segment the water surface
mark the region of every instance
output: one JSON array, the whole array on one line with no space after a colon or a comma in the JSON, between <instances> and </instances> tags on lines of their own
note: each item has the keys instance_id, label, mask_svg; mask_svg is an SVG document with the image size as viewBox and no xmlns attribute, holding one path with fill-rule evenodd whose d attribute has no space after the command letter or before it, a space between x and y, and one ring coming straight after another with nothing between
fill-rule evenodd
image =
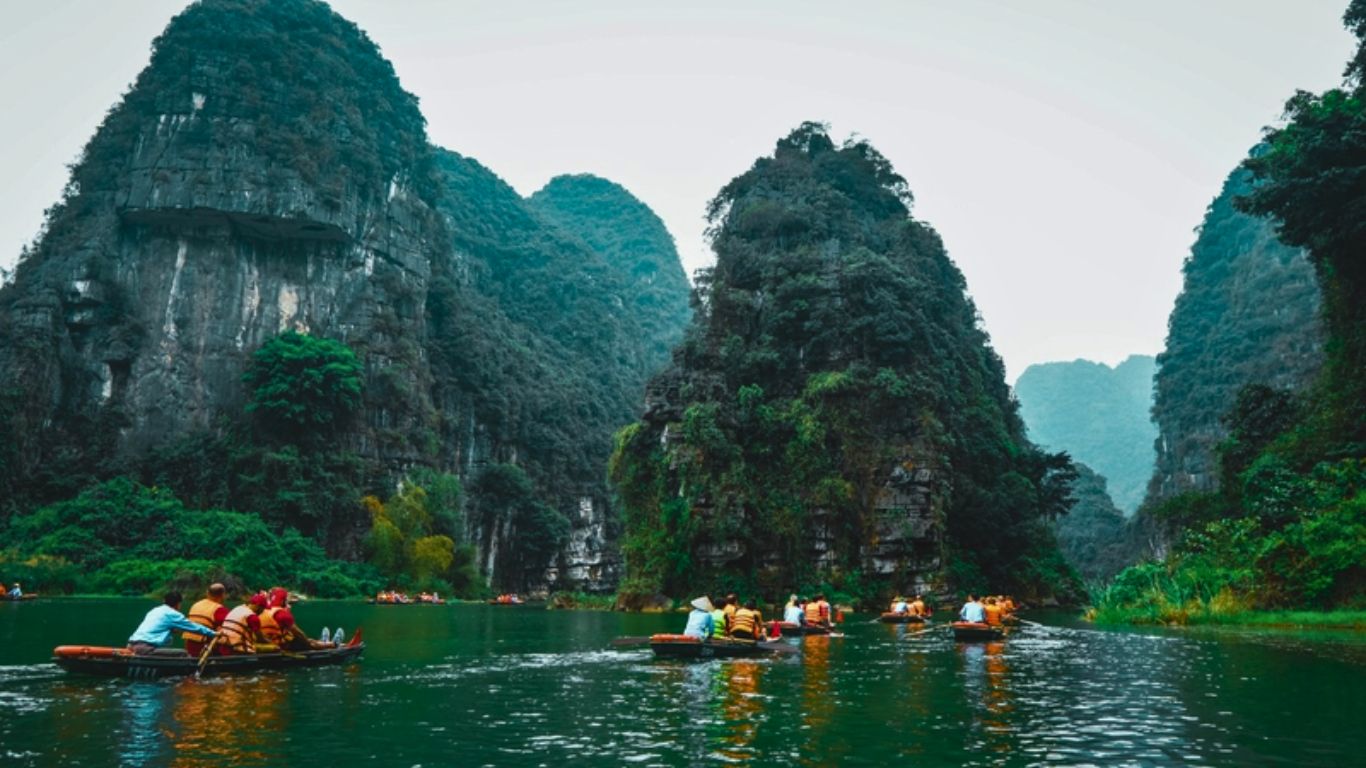
<instances>
[{"instance_id":1,"label":"water surface","mask_svg":"<svg viewBox=\"0 0 1366 768\"><path fill-rule=\"evenodd\" d=\"M1366 639L1353 632L1102 631L1058 616L994 644L956 644L941 630L925 632L849 617L843 638L805 638L796 656L694 663L654 660L646 649L609 649L611 637L681 630L684 618L473 605L397 607L328 602L306 603L294 612L305 628L364 625L368 649L362 662L350 666L215 679L138 682L70 676L48 662L52 647L66 643L121 645L152 603L140 600L99 599L0 604L0 765L341 766L372 759L376 765L674 765L752 763L759 765L1360 765L1366 750Z\"/></svg>"}]
</instances>

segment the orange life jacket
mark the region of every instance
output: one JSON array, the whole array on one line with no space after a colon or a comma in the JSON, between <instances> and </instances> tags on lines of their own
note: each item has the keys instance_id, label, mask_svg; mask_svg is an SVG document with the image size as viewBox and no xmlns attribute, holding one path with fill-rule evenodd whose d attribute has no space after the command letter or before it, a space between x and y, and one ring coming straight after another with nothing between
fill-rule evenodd
<instances>
[{"instance_id":1,"label":"orange life jacket","mask_svg":"<svg viewBox=\"0 0 1366 768\"><path fill-rule=\"evenodd\" d=\"M233 609L223 621L221 629L224 635L224 639L231 648L240 652L248 653L254 651L254 642L253 633L248 622L248 618L255 615L249 605L243 604Z\"/></svg>"},{"instance_id":2,"label":"orange life jacket","mask_svg":"<svg viewBox=\"0 0 1366 768\"><path fill-rule=\"evenodd\" d=\"M988 625L1001 625L1001 620L1002 610L1000 606L996 604L986 604L984 607L985 618Z\"/></svg>"},{"instance_id":3,"label":"orange life jacket","mask_svg":"<svg viewBox=\"0 0 1366 768\"><path fill-rule=\"evenodd\" d=\"M207 597L194 603L187 615L187 619L208 629L217 630L218 626L214 620L214 616L222 604ZM201 641L207 639L202 635L191 632L183 632L182 637L186 640Z\"/></svg>"},{"instance_id":4,"label":"orange life jacket","mask_svg":"<svg viewBox=\"0 0 1366 768\"><path fill-rule=\"evenodd\" d=\"M261 624L261 634L269 642L275 644L279 643L281 635L281 629L274 617L276 612L282 609L282 606L276 606L265 609L259 616Z\"/></svg>"},{"instance_id":5,"label":"orange life jacket","mask_svg":"<svg viewBox=\"0 0 1366 768\"><path fill-rule=\"evenodd\" d=\"M820 622L820 613L819 604L815 601L809 601L804 608L805 617L808 624L815 624Z\"/></svg>"},{"instance_id":6,"label":"orange life jacket","mask_svg":"<svg viewBox=\"0 0 1366 768\"><path fill-rule=\"evenodd\" d=\"M909 611L912 615L919 616L926 616L926 607L923 601L917 600L910 603L909 607Z\"/></svg>"},{"instance_id":7,"label":"orange life jacket","mask_svg":"<svg viewBox=\"0 0 1366 768\"><path fill-rule=\"evenodd\" d=\"M737 609L731 619L730 632L733 634L742 632L753 638L759 638L759 627L762 619L759 612L745 608Z\"/></svg>"}]
</instances>

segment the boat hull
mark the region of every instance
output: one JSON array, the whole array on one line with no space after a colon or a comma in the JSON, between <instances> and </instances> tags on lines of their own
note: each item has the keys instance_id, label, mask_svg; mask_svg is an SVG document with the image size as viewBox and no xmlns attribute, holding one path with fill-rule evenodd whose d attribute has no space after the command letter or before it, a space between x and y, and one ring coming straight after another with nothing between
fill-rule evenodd
<instances>
[{"instance_id":1,"label":"boat hull","mask_svg":"<svg viewBox=\"0 0 1366 768\"><path fill-rule=\"evenodd\" d=\"M926 617L909 614L902 614L886 612L880 615L880 622L891 624L922 624L926 622Z\"/></svg>"},{"instance_id":2,"label":"boat hull","mask_svg":"<svg viewBox=\"0 0 1366 768\"><path fill-rule=\"evenodd\" d=\"M953 622L950 627L956 641L970 642L1000 640L1005 636L1004 627L972 622Z\"/></svg>"},{"instance_id":3,"label":"boat hull","mask_svg":"<svg viewBox=\"0 0 1366 768\"><path fill-rule=\"evenodd\" d=\"M685 635L656 635L651 637L650 646L655 656L659 658L702 659L748 657L758 655L764 652L756 642L751 641L714 638L706 642Z\"/></svg>"},{"instance_id":4,"label":"boat hull","mask_svg":"<svg viewBox=\"0 0 1366 768\"><path fill-rule=\"evenodd\" d=\"M193 675L199 668L198 658L186 654L165 651L144 655L136 655L123 649L79 646L60 646L54 653L53 662L67 671L76 674L146 680ZM337 648L311 651L214 656L205 663L203 675L237 674L264 671L336 665L358 660L365 647L364 642Z\"/></svg>"},{"instance_id":5,"label":"boat hull","mask_svg":"<svg viewBox=\"0 0 1366 768\"><path fill-rule=\"evenodd\" d=\"M824 626L807 624L799 625L788 622L778 622L777 624L782 636L808 636L812 635L821 636L831 634L832 628Z\"/></svg>"}]
</instances>

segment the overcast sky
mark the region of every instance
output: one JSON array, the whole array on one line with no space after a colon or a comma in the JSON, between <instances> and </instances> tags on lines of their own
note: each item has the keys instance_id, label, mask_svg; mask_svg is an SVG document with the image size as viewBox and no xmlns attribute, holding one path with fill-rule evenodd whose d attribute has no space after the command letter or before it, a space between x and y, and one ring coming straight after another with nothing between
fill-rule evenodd
<instances>
[{"instance_id":1,"label":"overcast sky","mask_svg":"<svg viewBox=\"0 0 1366 768\"><path fill-rule=\"evenodd\" d=\"M689 273L713 260L702 236L705 202L802 120L829 121L837 139L854 132L869 139L908 180L916 198L915 215L936 227L962 271L1012 381L1031 363L1084 358L1115 364L1131 353L1158 353L1194 230L1223 180L1296 88L1319 90L1336 85L1354 44L1339 22L1346 0L960 0L863 2L578 0L571 2L411 0L334 0L332 7L367 31L421 102L432 141L478 159L527 195L559 173L591 172L620 182L657 211L673 234ZM3 0L0 8L0 104L0 266L10 267L60 193L68 164L147 61L151 41L186 3L181 0Z\"/></svg>"}]
</instances>

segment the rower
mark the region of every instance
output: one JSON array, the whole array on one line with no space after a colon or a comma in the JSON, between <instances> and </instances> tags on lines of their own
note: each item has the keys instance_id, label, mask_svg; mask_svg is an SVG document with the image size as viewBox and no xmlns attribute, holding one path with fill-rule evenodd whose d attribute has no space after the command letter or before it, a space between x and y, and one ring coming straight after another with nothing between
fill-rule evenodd
<instances>
[{"instance_id":1,"label":"rower","mask_svg":"<svg viewBox=\"0 0 1366 768\"><path fill-rule=\"evenodd\" d=\"M209 586L205 597L192 605L187 615L187 619L216 633L229 613L228 609L223 604L226 594L225 586L220 583L214 583ZM182 634L186 650L190 655L198 657L203 650L204 645L201 634L187 631Z\"/></svg>"},{"instance_id":2,"label":"rower","mask_svg":"<svg viewBox=\"0 0 1366 768\"><path fill-rule=\"evenodd\" d=\"M967 597L967 601L960 610L959 617L961 621L976 623L983 623L985 620L984 606L978 602L974 594L969 593Z\"/></svg>"},{"instance_id":3,"label":"rower","mask_svg":"<svg viewBox=\"0 0 1366 768\"><path fill-rule=\"evenodd\" d=\"M706 640L712 636L715 626L715 622L712 616L713 605L708 597L704 596L692 600L690 604L693 609L689 614L687 624L683 634L702 640Z\"/></svg>"},{"instance_id":4,"label":"rower","mask_svg":"<svg viewBox=\"0 0 1366 768\"><path fill-rule=\"evenodd\" d=\"M737 609L731 618L729 629L730 637L738 639L759 640L763 638L763 620L762 615L757 609L755 600L751 599L742 607Z\"/></svg>"},{"instance_id":5,"label":"rower","mask_svg":"<svg viewBox=\"0 0 1366 768\"><path fill-rule=\"evenodd\" d=\"M9 598L13 599L17 599L21 598L23 594L20 583L16 581L10 590L6 593Z\"/></svg>"},{"instance_id":6,"label":"rower","mask_svg":"<svg viewBox=\"0 0 1366 768\"><path fill-rule=\"evenodd\" d=\"M138 655L150 654L170 642L172 631L177 629L211 638L215 635L214 631L189 620L178 610L183 597L175 591L165 594L163 604L148 611L141 623L128 640L128 649Z\"/></svg>"}]
</instances>

